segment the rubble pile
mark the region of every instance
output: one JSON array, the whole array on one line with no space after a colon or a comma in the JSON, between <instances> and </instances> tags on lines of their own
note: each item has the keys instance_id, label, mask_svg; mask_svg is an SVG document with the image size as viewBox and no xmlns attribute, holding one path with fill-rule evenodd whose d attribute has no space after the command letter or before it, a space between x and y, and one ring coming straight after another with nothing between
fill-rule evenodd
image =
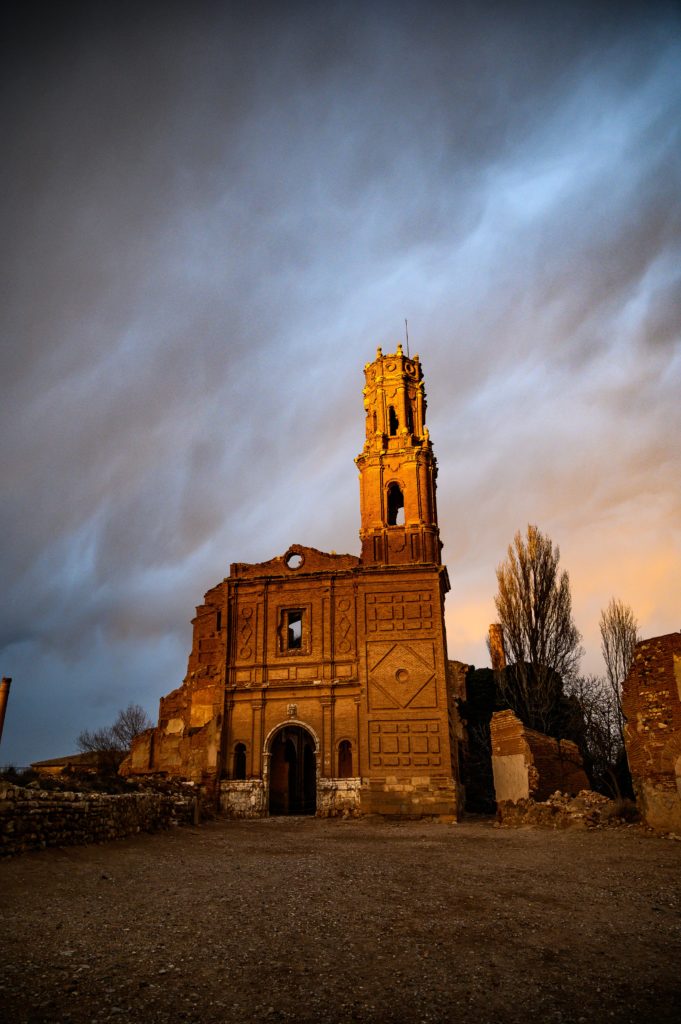
<instances>
[{"instance_id":1,"label":"rubble pile","mask_svg":"<svg viewBox=\"0 0 681 1024\"><path fill-rule=\"evenodd\" d=\"M557 829L574 828L595 828L627 824L639 819L634 806L628 802L612 800L591 790L582 790L574 797L557 791L545 801L535 801L531 799L521 799L517 801L499 801L497 808L497 820L500 825L507 827L540 826Z\"/></svg>"}]
</instances>

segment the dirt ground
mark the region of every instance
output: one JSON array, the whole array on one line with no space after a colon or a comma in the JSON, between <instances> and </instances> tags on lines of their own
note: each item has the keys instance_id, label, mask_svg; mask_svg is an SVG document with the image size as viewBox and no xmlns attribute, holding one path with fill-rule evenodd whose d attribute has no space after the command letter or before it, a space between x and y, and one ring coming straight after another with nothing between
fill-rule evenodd
<instances>
[{"instance_id":1,"label":"dirt ground","mask_svg":"<svg viewBox=\"0 0 681 1024\"><path fill-rule=\"evenodd\" d=\"M1 864L0 1016L10 1022L223 1022L528 1022L678 1022L681 996L681 842L646 836L638 827L582 832L499 829L483 819L454 825L275 818L250 822L219 821L89 848L75 847L28 854Z\"/></svg>"}]
</instances>

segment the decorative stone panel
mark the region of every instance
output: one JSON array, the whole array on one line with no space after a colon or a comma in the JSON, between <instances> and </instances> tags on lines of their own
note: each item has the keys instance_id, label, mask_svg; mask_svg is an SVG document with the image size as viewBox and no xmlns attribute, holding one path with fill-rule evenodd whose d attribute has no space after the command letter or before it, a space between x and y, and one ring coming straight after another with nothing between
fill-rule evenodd
<instances>
[{"instance_id":1,"label":"decorative stone panel","mask_svg":"<svg viewBox=\"0 0 681 1024\"><path fill-rule=\"evenodd\" d=\"M439 723L434 721L387 722L373 721L369 723L370 745L370 764L373 769L441 768L442 762Z\"/></svg>"},{"instance_id":2,"label":"decorative stone panel","mask_svg":"<svg viewBox=\"0 0 681 1024\"><path fill-rule=\"evenodd\" d=\"M433 626L433 611L432 594L428 592L406 592L401 593L389 593L367 594L366 599L366 613L367 633L373 634L431 630Z\"/></svg>"},{"instance_id":3,"label":"decorative stone panel","mask_svg":"<svg viewBox=\"0 0 681 1024\"><path fill-rule=\"evenodd\" d=\"M256 631L257 627L257 604L243 604L239 609L236 636L236 656L238 662L248 662L253 660L257 641Z\"/></svg>"},{"instance_id":4,"label":"decorative stone panel","mask_svg":"<svg viewBox=\"0 0 681 1024\"><path fill-rule=\"evenodd\" d=\"M417 708L434 708L437 704L437 689L435 683L435 656L432 642L415 642L409 644L401 643L368 645L369 691L369 702L372 710L394 709L410 707Z\"/></svg>"},{"instance_id":5,"label":"decorative stone panel","mask_svg":"<svg viewBox=\"0 0 681 1024\"><path fill-rule=\"evenodd\" d=\"M346 656L353 653L355 649L355 611L353 594L337 595L335 607L335 648L337 656Z\"/></svg>"}]
</instances>

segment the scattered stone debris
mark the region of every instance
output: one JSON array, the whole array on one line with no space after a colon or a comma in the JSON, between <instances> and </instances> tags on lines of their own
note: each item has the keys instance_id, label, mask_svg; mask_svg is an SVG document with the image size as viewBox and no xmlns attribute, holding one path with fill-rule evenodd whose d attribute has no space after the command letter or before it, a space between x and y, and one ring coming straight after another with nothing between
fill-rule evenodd
<instances>
[{"instance_id":1,"label":"scattered stone debris","mask_svg":"<svg viewBox=\"0 0 681 1024\"><path fill-rule=\"evenodd\" d=\"M574 828L596 828L629 825L639 822L639 816L634 804L629 801L615 801L590 790L582 790L575 797L557 791L545 801L535 801L529 798L515 801L499 801L497 808L497 821L499 825L507 827L539 826L557 829Z\"/></svg>"}]
</instances>

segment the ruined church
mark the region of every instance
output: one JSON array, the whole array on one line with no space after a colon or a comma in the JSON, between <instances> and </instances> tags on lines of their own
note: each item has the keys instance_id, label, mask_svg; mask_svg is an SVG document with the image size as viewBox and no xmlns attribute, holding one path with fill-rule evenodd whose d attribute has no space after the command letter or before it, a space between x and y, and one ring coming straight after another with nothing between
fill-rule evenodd
<instances>
[{"instance_id":1,"label":"ruined church","mask_svg":"<svg viewBox=\"0 0 681 1024\"><path fill-rule=\"evenodd\" d=\"M161 700L158 726L139 736L121 770L127 775L161 774L202 784L224 814L242 817L275 814L379 814L456 820L463 802L458 765L460 729L447 657L443 603L450 584L441 556L436 503L436 462L426 422L426 401L420 357L409 358L398 344L395 354L378 353L365 367L366 440L356 460L360 480L361 555L337 555L294 544L284 554L259 564L232 563L229 576L209 590L193 621L193 642L184 684Z\"/></svg>"}]
</instances>

